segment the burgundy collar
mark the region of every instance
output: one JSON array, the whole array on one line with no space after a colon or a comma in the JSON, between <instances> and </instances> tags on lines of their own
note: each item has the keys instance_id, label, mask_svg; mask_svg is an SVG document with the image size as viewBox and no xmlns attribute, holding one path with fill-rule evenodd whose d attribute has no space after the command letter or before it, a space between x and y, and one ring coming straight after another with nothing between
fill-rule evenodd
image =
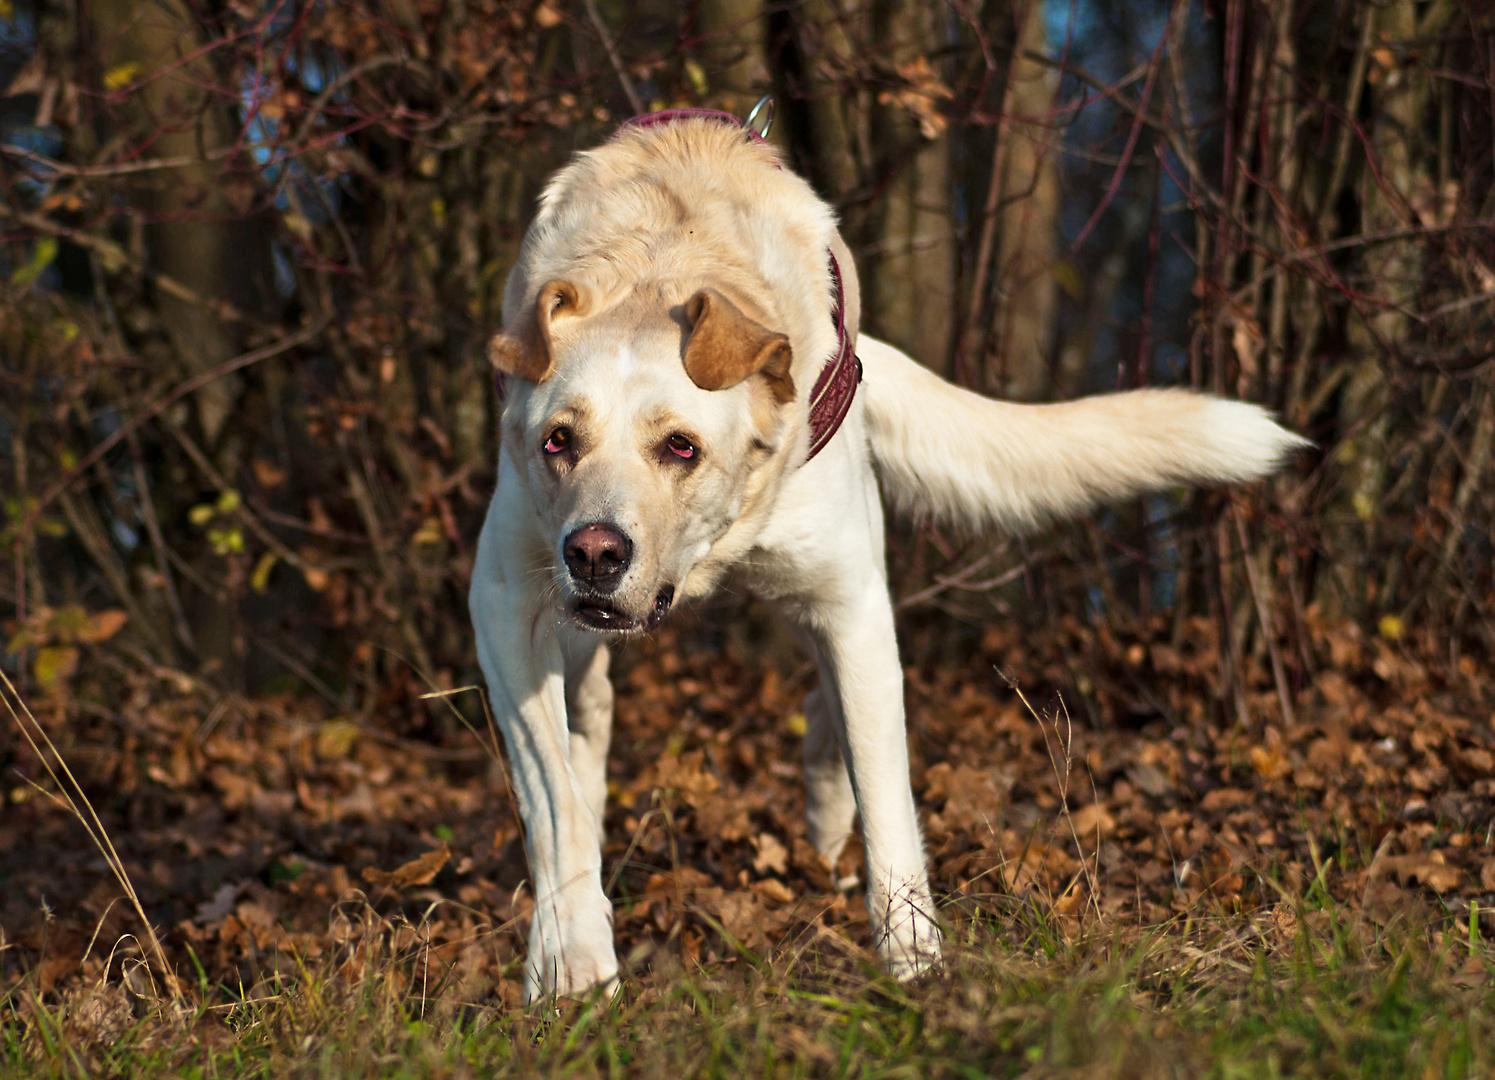
<instances>
[{"instance_id":1,"label":"burgundy collar","mask_svg":"<svg viewBox=\"0 0 1495 1080\"><path fill-rule=\"evenodd\" d=\"M809 407L810 446L806 461L816 456L833 437L848 414L863 374L861 362L855 355L845 321L842 276L834 254L827 251L833 291L832 317L838 339L834 357L822 368L811 392ZM712 120L740 127L754 140L764 142L763 137L731 113L707 108L676 108L632 117L621 123L619 131L632 127L651 127L682 120ZM500 402L504 395L503 375L499 371L496 381Z\"/></svg>"},{"instance_id":2,"label":"burgundy collar","mask_svg":"<svg viewBox=\"0 0 1495 1080\"><path fill-rule=\"evenodd\" d=\"M837 336L837 350L832 360L821 370L811 393L809 417L811 440L807 461L820 452L838 430L850 409L863 374L861 361L856 357L845 323L842 278L835 255L828 252L833 288L833 305L832 314Z\"/></svg>"},{"instance_id":3,"label":"burgundy collar","mask_svg":"<svg viewBox=\"0 0 1495 1080\"><path fill-rule=\"evenodd\" d=\"M757 142L765 142L764 138L755 130L747 126L735 115L721 110L697 107L682 107L653 112L628 118L619 125L619 131L629 128L640 127L652 127L683 120L712 120L740 128Z\"/></svg>"}]
</instances>

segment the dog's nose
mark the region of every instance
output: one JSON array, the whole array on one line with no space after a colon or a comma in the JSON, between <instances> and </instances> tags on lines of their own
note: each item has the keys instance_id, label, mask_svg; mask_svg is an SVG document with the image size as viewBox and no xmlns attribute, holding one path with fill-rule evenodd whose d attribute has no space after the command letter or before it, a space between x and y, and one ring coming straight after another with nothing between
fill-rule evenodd
<instances>
[{"instance_id":1,"label":"dog's nose","mask_svg":"<svg viewBox=\"0 0 1495 1080\"><path fill-rule=\"evenodd\" d=\"M563 549L565 562L574 579L599 591L610 591L615 588L629 565L631 557L631 541L620 530L608 524L592 523L577 529L567 537Z\"/></svg>"}]
</instances>

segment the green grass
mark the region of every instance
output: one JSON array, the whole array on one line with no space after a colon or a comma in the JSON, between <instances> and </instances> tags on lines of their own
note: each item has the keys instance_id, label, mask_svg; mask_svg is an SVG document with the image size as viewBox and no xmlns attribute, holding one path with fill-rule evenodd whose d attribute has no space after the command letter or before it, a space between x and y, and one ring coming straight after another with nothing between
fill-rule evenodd
<instances>
[{"instance_id":1,"label":"green grass","mask_svg":"<svg viewBox=\"0 0 1495 1080\"><path fill-rule=\"evenodd\" d=\"M1481 940L1477 907L1461 922L1447 914L1419 917L1415 901L1389 926L1378 926L1333 898L1329 866L1314 849L1314 873L1306 893L1244 915L1195 907L1166 926L1139 928L1101 920L1093 907L1078 917L1055 915L1053 898L963 897L947 907L947 963L940 973L909 984L894 984L838 933L811 928L763 958L736 946L731 962L682 962L676 937L635 962L616 997L521 1007L504 1004L488 982L465 987L442 980L442 961L403 915L349 921L320 959L280 956L251 988L214 984L196 963L178 965L185 984L163 999L160 975L167 953L157 939L116 942L102 982L47 968L46 955L0 990L0 1078L65 1077L195 1078L490 1077L892 1077L1261 1078L1279 1077L1452 1078L1491 1075L1495 1065L1495 953ZM98 822L64 763L52 775L82 823ZM99 825L94 839L133 901L129 878ZM1339 879L1338 895L1358 895L1363 875ZM496 957L507 949L495 938L470 943ZM511 990L518 966L511 962L501 984ZM0 935L0 955L15 948Z\"/></svg>"},{"instance_id":2,"label":"green grass","mask_svg":"<svg viewBox=\"0 0 1495 1080\"><path fill-rule=\"evenodd\" d=\"M628 976L618 997L524 1009L463 1001L439 991L424 999L408 962L370 970L356 983L302 965L244 998L224 988L198 985L179 1019L114 985L39 998L25 981L0 1002L0 1076L28 1077L626 1077L1050 1077L1456 1077L1488 1075L1495 1062L1495 1007L1484 944L1457 923L1378 930L1332 908L1297 907L1296 925L1218 918L1130 935L1095 930L1066 941L1060 927L1021 910L1002 922L968 921L956 929L944 973L906 986L881 978L863 959L831 942L764 962L684 967L668 957Z\"/></svg>"}]
</instances>

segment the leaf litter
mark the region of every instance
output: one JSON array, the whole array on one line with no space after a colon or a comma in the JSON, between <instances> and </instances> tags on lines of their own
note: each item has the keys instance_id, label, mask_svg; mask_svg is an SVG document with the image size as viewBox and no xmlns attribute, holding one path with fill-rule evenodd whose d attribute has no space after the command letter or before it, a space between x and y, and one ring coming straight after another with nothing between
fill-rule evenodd
<instances>
[{"instance_id":1,"label":"leaf litter","mask_svg":"<svg viewBox=\"0 0 1495 1080\"><path fill-rule=\"evenodd\" d=\"M1245 673L1246 723L1222 720L1213 622L1156 620L1119 628L1067 620L1040 634L988 627L957 664L941 649L906 667L911 764L935 889L950 927L998 923L1018 906L1041 913L1061 934L1138 933L1196 914L1218 916L1255 942L1288 941L1308 882L1372 925L1449 916L1495 930L1495 733L1485 664L1418 654L1409 638L1368 637L1352 626L1311 626L1319 673L1296 692L1293 722L1283 723L1271 674L1260 664ZM312 696L232 697L180 672L96 662L109 646L101 638L88 652L95 673L69 701L48 697L38 719L92 801L173 968L244 1002L278 993L303 965L324 964L351 982L375 966L414 997L517 1005L532 894L513 797L475 735L460 731L426 741L381 736L377 718L349 719ZM725 967L822 947L870 959L859 841L830 867L807 842L799 765L809 667L777 666L698 615L624 649L615 666L618 691L603 864L621 957L636 972L659 962ZM0 821L0 972L9 990L83 1003L72 1014L101 1040L117 1027L128 995L146 996L154 968L118 879L57 793L36 755L8 730L6 799Z\"/></svg>"}]
</instances>

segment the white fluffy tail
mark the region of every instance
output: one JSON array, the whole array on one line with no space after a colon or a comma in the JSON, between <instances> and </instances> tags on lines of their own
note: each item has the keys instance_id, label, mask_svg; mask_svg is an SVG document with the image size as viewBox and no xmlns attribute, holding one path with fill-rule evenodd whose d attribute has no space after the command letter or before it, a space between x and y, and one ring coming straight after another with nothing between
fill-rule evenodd
<instances>
[{"instance_id":1,"label":"white fluffy tail","mask_svg":"<svg viewBox=\"0 0 1495 1080\"><path fill-rule=\"evenodd\" d=\"M1094 504L1180 484L1243 482L1266 476L1309 442L1281 427L1260 407L1177 389L1148 389L1046 405L1026 405L993 400L951 385L888 344L862 334L858 343L872 452L886 495L896 510L969 528L1023 528L1053 517L1077 513Z\"/></svg>"}]
</instances>

